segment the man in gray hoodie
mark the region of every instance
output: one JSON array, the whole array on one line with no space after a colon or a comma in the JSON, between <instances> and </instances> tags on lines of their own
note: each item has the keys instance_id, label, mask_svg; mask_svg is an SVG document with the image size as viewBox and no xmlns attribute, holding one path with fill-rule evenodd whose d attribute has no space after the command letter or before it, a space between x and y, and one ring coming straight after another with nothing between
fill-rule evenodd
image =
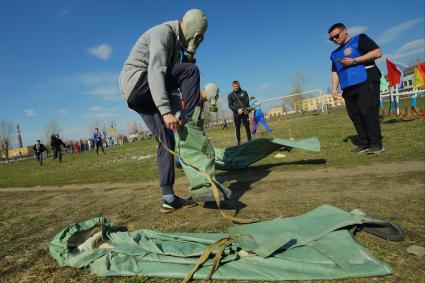
<instances>
[{"instance_id":1,"label":"man in gray hoodie","mask_svg":"<svg viewBox=\"0 0 425 283\"><path fill-rule=\"evenodd\" d=\"M133 47L120 75L120 85L121 91L129 107L140 114L146 125L158 141L157 158L160 186L163 194L161 208L161 213L168 213L184 207L191 207L197 204L191 199L182 199L174 194L173 186L175 178L174 157L162 146L162 142L169 148L174 150L175 142L173 133L178 127L191 119L195 108L200 104L200 77L199 70L195 63L194 56L197 48L202 41L208 25L205 14L200 9L193 9L186 12L182 19L168 22L152 27L141 36ZM181 113L176 113L180 102L173 93L179 88L185 105Z\"/></svg>"}]
</instances>

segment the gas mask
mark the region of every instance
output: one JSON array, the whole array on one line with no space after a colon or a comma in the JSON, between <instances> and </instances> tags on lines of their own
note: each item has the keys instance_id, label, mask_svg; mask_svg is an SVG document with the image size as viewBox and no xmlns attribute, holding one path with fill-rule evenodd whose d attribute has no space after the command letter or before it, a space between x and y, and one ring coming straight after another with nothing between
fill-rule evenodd
<instances>
[{"instance_id":1,"label":"gas mask","mask_svg":"<svg viewBox=\"0 0 425 283\"><path fill-rule=\"evenodd\" d=\"M213 83L208 83L204 88L201 93L201 100L204 104L204 102L208 102L210 106L209 111L210 112L217 112L217 101L219 97L219 88L217 84Z\"/></svg>"},{"instance_id":2,"label":"gas mask","mask_svg":"<svg viewBox=\"0 0 425 283\"><path fill-rule=\"evenodd\" d=\"M187 54L187 62L195 62L194 56L198 47L203 40L205 32L206 32L208 25L207 19L205 15L201 10L197 9L191 9L185 13L180 23L184 39L183 40L184 49Z\"/></svg>"}]
</instances>

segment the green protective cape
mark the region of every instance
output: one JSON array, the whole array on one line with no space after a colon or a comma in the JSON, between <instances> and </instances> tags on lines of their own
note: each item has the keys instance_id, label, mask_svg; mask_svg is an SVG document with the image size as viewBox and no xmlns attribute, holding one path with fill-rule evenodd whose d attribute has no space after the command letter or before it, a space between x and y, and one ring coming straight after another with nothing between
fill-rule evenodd
<instances>
[{"instance_id":1,"label":"green protective cape","mask_svg":"<svg viewBox=\"0 0 425 283\"><path fill-rule=\"evenodd\" d=\"M230 170L244 168L255 162L260 160L277 150L284 149L289 151L293 148L297 148L310 151L320 151L320 143L316 137L308 138L300 140L272 138L261 138L236 146L229 147L224 149L214 148L211 144L206 135L203 128L204 120L200 118L200 108L196 107L191 121L180 128L175 137L176 143L176 152L181 158L182 167L188 179L191 191L209 190L211 185L202 172L207 173L218 184L214 177L216 167L219 169Z\"/></svg>"},{"instance_id":2,"label":"green protective cape","mask_svg":"<svg viewBox=\"0 0 425 283\"><path fill-rule=\"evenodd\" d=\"M315 137L308 138L299 140L274 138L260 138L235 146L229 147L224 149L214 148L215 154L215 164L218 169L227 170L241 169L249 166L249 165L262 159L274 152L281 149L289 151L295 148L311 151L318 152L320 151L320 141Z\"/></svg>"},{"instance_id":3,"label":"green protective cape","mask_svg":"<svg viewBox=\"0 0 425 283\"><path fill-rule=\"evenodd\" d=\"M210 188L211 184L201 172L205 172L214 179L215 165L214 161L215 159L215 152L205 133L203 128L204 120L199 118L200 116L200 108L196 107L191 121L187 123L178 130L175 137L176 145L176 152L181 158L182 167L188 179L191 190L196 190L204 188Z\"/></svg>"},{"instance_id":4,"label":"green protective cape","mask_svg":"<svg viewBox=\"0 0 425 283\"><path fill-rule=\"evenodd\" d=\"M233 280L300 280L333 279L377 276L391 274L392 270L388 265L378 260L365 248L355 240L349 229L368 221L367 216L357 210L350 213L328 205L324 205L300 216L285 218L276 218L272 220L232 227L225 233L165 233L147 229L130 232L118 232L117 227L105 218L100 217L67 226L55 236L50 245L50 252L60 265L83 269L99 276L120 276L141 275L149 277L160 277L183 278L193 269L201 254L212 244L229 236L231 242L224 250L219 267L213 275L212 279ZM97 231L102 231L102 242L107 243L87 250L80 251L77 246ZM206 279L213 263L214 252L194 275L194 279Z\"/></svg>"}]
</instances>

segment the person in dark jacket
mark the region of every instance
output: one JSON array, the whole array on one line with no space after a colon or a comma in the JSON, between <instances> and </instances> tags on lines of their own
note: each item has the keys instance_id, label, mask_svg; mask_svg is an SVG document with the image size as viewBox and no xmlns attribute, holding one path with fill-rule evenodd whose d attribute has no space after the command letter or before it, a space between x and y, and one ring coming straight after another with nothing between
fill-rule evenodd
<instances>
[{"instance_id":1,"label":"person in dark jacket","mask_svg":"<svg viewBox=\"0 0 425 283\"><path fill-rule=\"evenodd\" d=\"M232 91L228 96L228 106L233 113L234 121L236 131L236 135L238 146L241 142L240 131L241 121L245 128L248 142L251 140L251 133L249 125L249 114L250 110L249 99L248 93L240 88L240 83L236 80L232 82L233 93Z\"/></svg>"},{"instance_id":2,"label":"person in dark jacket","mask_svg":"<svg viewBox=\"0 0 425 283\"><path fill-rule=\"evenodd\" d=\"M64 142L60 139L59 135L52 135L51 138L51 145L53 153L53 160L59 159L60 164L62 161L62 156L61 147L62 145L65 149L66 151L66 146Z\"/></svg>"},{"instance_id":3,"label":"person in dark jacket","mask_svg":"<svg viewBox=\"0 0 425 283\"><path fill-rule=\"evenodd\" d=\"M44 165L43 164L43 155L46 150L45 146L39 141L41 140L37 140L35 146L34 144L33 149L35 152L36 159L40 166Z\"/></svg>"},{"instance_id":4,"label":"person in dark jacket","mask_svg":"<svg viewBox=\"0 0 425 283\"><path fill-rule=\"evenodd\" d=\"M94 144L96 148L96 152L98 156L99 152L99 147L101 148L103 153L106 154L105 150L104 150L102 138L101 133L100 133L98 128L95 128L95 133L93 135Z\"/></svg>"}]
</instances>

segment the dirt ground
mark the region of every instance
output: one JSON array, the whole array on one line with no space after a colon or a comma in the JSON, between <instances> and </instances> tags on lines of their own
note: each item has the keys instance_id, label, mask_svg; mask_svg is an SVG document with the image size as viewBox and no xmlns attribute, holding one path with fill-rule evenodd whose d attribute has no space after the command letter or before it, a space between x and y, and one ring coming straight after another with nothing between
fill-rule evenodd
<instances>
[{"instance_id":1,"label":"dirt ground","mask_svg":"<svg viewBox=\"0 0 425 283\"><path fill-rule=\"evenodd\" d=\"M270 166L258 166L234 172L220 172L216 177L239 195L238 216L262 220L299 215L309 211L323 204L328 204L347 210L357 208L369 214L378 216L399 224L405 229L406 239L400 242L390 242L365 233L359 233L357 239L372 251L377 258L390 264L394 269L394 274L390 276L373 278L375 282L422 282L425 277L425 259L407 253L406 249L413 244L425 247L425 165L422 160L396 163L378 164L347 169L338 169L332 168L306 171L274 172ZM48 253L49 242L62 228L72 223L97 216L105 216L117 224L126 226L131 230L148 228L167 231L206 232L222 232L234 224L222 218L216 209L199 206L166 215L159 214L160 196L156 181L136 184L103 184L56 187L0 188L0 282L124 282L175 281L168 279L132 277L108 278L99 278L80 270L59 267ZM179 178L176 183L176 192L182 196L188 197L187 183L185 178ZM345 281L362 282L371 282L370 278Z\"/></svg>"}]
</instances>

